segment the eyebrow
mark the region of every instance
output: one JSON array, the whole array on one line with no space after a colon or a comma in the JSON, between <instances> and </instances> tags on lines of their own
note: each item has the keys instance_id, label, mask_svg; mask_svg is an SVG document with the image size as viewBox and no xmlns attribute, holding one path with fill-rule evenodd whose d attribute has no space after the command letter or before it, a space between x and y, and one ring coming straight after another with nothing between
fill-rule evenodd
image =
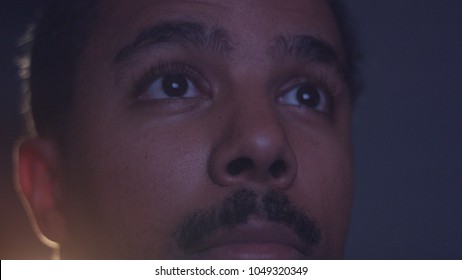
<instances>
[{"instance_id":1,"label":"eyebrow","mask_svg":"<svg viewBox=\"0 0 462 280\"><path fill-rule=\"evenodd\" d=\"M207 28L204 24L196 22L180 21L166 21L155 25L141 31L137 36L133 42L123 47L116 55L114 59L115 63L119 64L129 59L143 48L155 45L167 43L187 44L191 44L197 47L207 49L219 54L224 55L230 53L232 49L230 37L224 29L216 27Z\"/></svg>"},{"instance_id":2,"label":"eyebrow","mask_svg":"<svg viewBox=\"0 0 462 280\"><path fill-rule=\"evenodd\" d=\"M270 49L271 54L275 58L280 58L288 56L291 56L298 59L305 59L332 65L338 68L341 68L340 62L336 52L332 46L327 42L310 35L281 35L276 37Z\"/></svg>"},{"instance_id":3,"label":"eyebrow","mask_svg":"<svg viewBox=\"0 0 462 280\"><path fill-rule=\"evenodd\" d=\"M199 48L207 49L222 56L228 56L233 50L231 38L226 30L217 26L208 27L204 24L199 22L178 20L180 21L164 21L142 30L133 41L119 50L114 59L115 64L120 64L128 60L143 49L155 45L166 44L167 43L185 45L189 44ZM344 68L341 63L335 50L328 42L310 35L304 34L295 35L290 34L276 36L269 47L269 51L273 59L283 58L289 56L298 59L302 59L326 64L344 72Z\"/></svg>"}]
</instances>

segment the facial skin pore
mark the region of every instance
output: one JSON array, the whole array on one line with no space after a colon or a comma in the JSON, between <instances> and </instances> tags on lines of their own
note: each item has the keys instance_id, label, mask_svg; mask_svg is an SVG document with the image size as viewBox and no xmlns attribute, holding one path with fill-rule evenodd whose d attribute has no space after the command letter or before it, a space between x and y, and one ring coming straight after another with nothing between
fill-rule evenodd
<instances>
[{"instance_id":1,"label":"facial skin pore","mask_svg":"<svg viewBox=\"0 0 462 280\"><path fill-rule=\"evenodd\" d=\"M20 181L27 191L31 176L31 150L48 147L41 157L47 175L45 192L51 200L47 214L36 215L38 225L47 236L60 244L62 258L118 259L261 258L342 258L352 195L351 94L344 73L345 55L335 21L327 3L322 0L250 1L184 0L138 0L134 1L102 0L100 16L78 63L69 128L68 148L64 151L47 138L35 146L26 142L19 150ZM40 190L25 192L33 211L37 212L32 193Z\"/></svg>"}]
</instances>

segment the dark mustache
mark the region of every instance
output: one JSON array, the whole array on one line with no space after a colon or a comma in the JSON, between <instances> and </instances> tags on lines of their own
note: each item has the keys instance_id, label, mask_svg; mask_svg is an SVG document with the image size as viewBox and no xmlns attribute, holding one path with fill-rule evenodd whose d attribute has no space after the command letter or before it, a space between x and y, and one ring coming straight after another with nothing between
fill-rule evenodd
<instances>
[{"instance_id":1,"label":"dark mustache","mask_svg":"<svg viewBox=\"0 0 462 280\"><path fill-rule=\"evenodd\" d=\"M272 190L264 194L259 202L258 196L255 192L247 189L241 189L232 193L229 197L225 199L220 207L204 210L200 210L195 212L186 218L175 235L176 240L180 248L186 251L190 251L205 238L220 230L225 229L229 230L246 223L251 215L255 215L263 217L272 222L283 224L292 229L304 244L304 245L313 247L318 246L321 240L321 233L316 221L306 213L294 206L286 195L276 190Z\"/></svg>"}]
</instances>

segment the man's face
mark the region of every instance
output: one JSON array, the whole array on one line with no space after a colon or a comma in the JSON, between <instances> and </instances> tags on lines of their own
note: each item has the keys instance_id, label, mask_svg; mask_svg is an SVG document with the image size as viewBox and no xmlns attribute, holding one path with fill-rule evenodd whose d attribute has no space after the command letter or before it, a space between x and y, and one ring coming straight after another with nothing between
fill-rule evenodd
<instances>
[{"instance_id":1,"label":"man's face","mask_svg":"<svg viewBox=\"0 0 462 280\"><path fill-rule=\"evenodd\" d=\"M61 245L62 257L93 258L229 258L341 258L351 204L352 174L350 130L350 93L342 71L345 59L337 28L327 2L319 0L259 1L176 0L162 1L141 0L133 1L103 1L99 18L79 62L71 117L69 149L64 155L66 176L62 193L62 206L69 233Z\"/></svg>"}]
</instances>

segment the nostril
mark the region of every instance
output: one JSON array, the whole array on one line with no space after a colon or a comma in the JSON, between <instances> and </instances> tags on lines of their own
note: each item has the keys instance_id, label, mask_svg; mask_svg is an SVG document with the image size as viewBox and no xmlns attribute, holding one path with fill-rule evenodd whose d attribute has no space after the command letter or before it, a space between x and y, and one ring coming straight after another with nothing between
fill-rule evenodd
<instances>
[{"instance_id":1,"label":"nostril","mask_svg":"<svg viewBox=\"0 0 462 280\"><path fill-rule=\"evenodd\" d=\"M269 171L272 177L274 178L278 178L284 174L286 172L287 168L287 167L284 161L282 160L277 160L270 166Z\"/></svg>"},{"instance_id":2,"label":"nostril","mask_svg":"<svg viewBox=\"0 0 462 280\"><path fill-rule=\"evenodd\" d=\"M248 169L253 169L255 166L253 161L249 158L245 157L241 157L230 162L227 167L227 171L229 175L235 176L239 174Z\"/></svg>"}]
</instances>

